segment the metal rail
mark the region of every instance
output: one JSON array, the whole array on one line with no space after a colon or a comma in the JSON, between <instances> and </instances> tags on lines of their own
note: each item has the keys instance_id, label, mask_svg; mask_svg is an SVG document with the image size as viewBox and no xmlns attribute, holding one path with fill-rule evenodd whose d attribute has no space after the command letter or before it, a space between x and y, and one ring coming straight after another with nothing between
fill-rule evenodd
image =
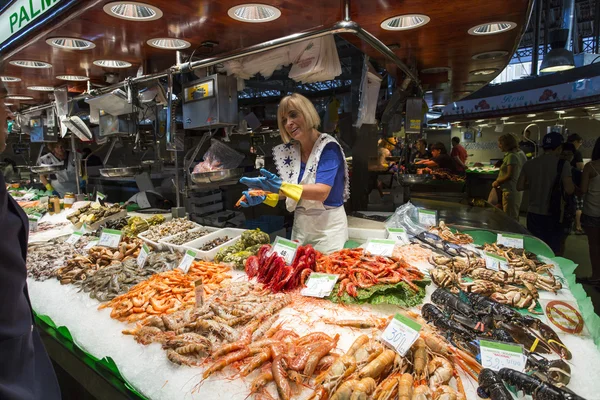
<instances>
[{"instance_id":1,"label":"metal rail","mask_svg":"<svg viewBox=\"0 0 600 400\"><path fill-rule=\"evenodd\" d=\"M210 57L202 60L175 65L165 71L133 78L74 97L69 102L76 101L111 92L128 84L132 85L166 77L171 73L178 74L212 66L221 63L267 51L299 42L328 35L347 33L352 33L375 49L395 64L409 77L413 80L421 94L422 88L417 76L410 69L396 54L377 38L350 19L350 0L343 0L342 4L343 20L328 28L316 28L305 32L297 33L257 44L241 49L234 50L214 57ZM32 107L17 114L27 114L51 108L53 103Z\"/></svg>"}]
</instances>

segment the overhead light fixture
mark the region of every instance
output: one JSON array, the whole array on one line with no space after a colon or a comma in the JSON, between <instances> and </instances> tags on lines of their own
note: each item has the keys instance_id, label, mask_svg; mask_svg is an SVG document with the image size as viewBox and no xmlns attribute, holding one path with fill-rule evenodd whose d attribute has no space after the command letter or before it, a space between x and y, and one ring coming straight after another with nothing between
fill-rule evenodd
<instances>
[{"instance_id":1,"label":"overhead light fixture","mask_svg":"<svg viewBox=\"0 0 600 400\"><path fill-rule=\"evenodd\" d=\"M421 73L426 74L434 74L447 72L451 70L451 68L449 67L431 67L433 68L428 68L421 70Z\"/></svg>"},{"instance_id":2,"label":"overhead light fixture","mask_svg":"<svg viewBox=\"0 0 600 400\"><path fill-rule=\"evenodd\" d=\"M562 110L556 111L557 114L561 114L561 115L566 113L566 111Z\"/></svg>"},{"instance_id":3,"label":"overhead light fixture","mask_svg":"<svg viewBox=\"0 0 600 400\"><path fill-rule=\"evenodd\" d=\"M68 81L86 81L90 79L90 78L86 76L72 75L58 75L60 76L56 76L56 79Z\"/></svg>"},{"instance_id":4,"label":"overhead light fixture","mask_svg":"<svg viewBox=\"0 0 600 400\"><path fill-rule=\"evenodd\" d=\"M546 120L542 119L538 119L536 120L531 121L533 122L543 122Z\"/></svg>"},{"instance_id":5,"label":"overhead light fixture","mask_svg":"<svg viewBox=\"0 0 600 400\"><path fill-rule=\"evenodd\" d=\"M478 25L469 29L468 33L472 35L490 35L502 33L510 30L515 28L517 25L516 23L507 21L503 21L501 22L494 22Z\"/></svg>"},{"instance_id":6,"label":"overhead light fixture","mask_svg":"<svg viewBox=\"0 0 600 400\"><path fill-rule=\"evenodd\" d=\"M61 49L78 50L86 50L91 49L97 47L94 43L88 40L79 38L61 37L54 38L50 38L46 40L46 43L53 47Z\"/></svg>"},{"instance_id":7,"label":"overhead light fixture","mask_svg":"<svg viewBox=\"0 0 600 400\"><path fill-rule=\"evenodd\" d=\"M536 114L527 114L527 118L532 118L536 117Z\"/></svg>"},{"instance_id":8,"label":"overhead light fixture","mask_svg":"<svg viewBox=\"0 0 600 400\"><path fill-rule=\"evenodd\" d=\"M163 16L163 12L157 7L145 3L130 1L119 1L109 3L104 6L103 9L106 13L114 17L132 21L150 21L159 19Z\"/></svg>"},{"instance_id":9,"label":"overhead light fixture","mask_svg":"<svg viewBox=\"0 0 600 400\"><path fill-rule=\"evenodd\" d=\"M441 108L447 106L444 104L435 104L431 106L434 108Z\"/></svg>"},{"instance_id":10,"label":"overhead light fixture","mask_svg":"<svg viewBox=\"0 0 600 400\"><path fill-rule=\"evenodd\" d=\"M511 118L509 117L501 117L500 119L504 121L505 120L507 120Z\"/></svg>"},{"instance_id":11,"label":"overhead light fixture","mask_svg":"<svg viewBox=\"0 0 600 400\"><path fill-rule=\"evenodd\" d=\"M13 65L25 68L35 68L37 69L50 68L53 66L49 63L41 61L23 60L13 60L8 62L12 65Z\"/></svg>"},{"instance_id":12,"label":"overhead light fixture","mask_svg":"<svg viewBox=\"0 0 600 400\"><path fill-rule=\"evenodd\" d=\"M428 90L423 93L428 94L434 93L433 92L433 90Z\"/></svg>"},{"instance_id":13,"label":"overhead light fixture","mask_svg":"<svg viewBox=\"0 0 600 400\"><path fill-rule=\"evenodd\" d=\"M270 5L253 3L249 3L232 7L228 10L228 14L231 18L242 22L257 23L269 22L278 19L281 15L281 11L277 8Z\"/></svg>"},{"instance_id":14,"label":"overhead light fixture","mask_svg":"<svg viewBox=\"0 0 600 400\"><path fill-rule=\"evenodd\" d=\"M6 99L15 100L27 101L28 100L33 100L33 97L29 96L21 95L9 95L5 97Z\"/></svg>"},{"instance_id":15,"label":"overhead light fixture","mask_svg":"<svg viewBox=\"0 0 600 400\"><path fill-rule=\"evenodd\" d=\"M5 106L12 106L15 104L11 103L4 103Z\"/></svg>"},{"instance_id":16,"label":"overhead light fixture","mask_svg":"<svg viewBox=\"0 0 600 400\"><path fill-rule=\"evenodd\" d=\"M191 46L191 44L185 40L173 38L155 38L147 41L148 45L156 48L174 50L178 50L187 48Z\"/></svg>"},{"instance_id":17,"label":"overhead light fixture","mask_svg":"<svg viewBox=\"0 0 600 400\"><path fill-rule=\"evenodd\" d=\"M516 122L512 121L508 121L504 122L505 125L509 125L516 124Z\"/></svg>"},{"instance_id":18,"label":"overhead light fixture","mask_svg":"<svg viewBox=\"0 0 600 400\"><path fill-rule=\"evenodd\" d=\"M486 121L483 119L479 119L481 120L477 120L474 122L479 123Z\"/></svg>"},{"instance_id":19,"label":"overhead light fixture","mask_svg":"<svg viewBox=\"0 0 600 400\"><path fill-rule=\"evenodd\" d=\"M595 106L589 106L583 107L586 109L595 109L599 107L598 105L593 105Z\"/></svg>"},{"instance_id":20,"label":"overhead light fixture","mask_svg":"<svg viewBox=\"0 0 600 400\"><path fill-rule=\"evenodd\" d=\"M487 127L490 125L488 124L481 124L477 126L481 127Z\"/></svg>"},{"instance_id":21,"label":"overhead light fixture","mask_svg":"<svg viewBox=\"0 0 600 400\"><path fill-rule=\"evenodd\" d=\"M488 68L486 69L480 69L471 71L470 74L475 76L486 75L490 75L495 73L499 71L499 69L497 68Z\"/></svg>"},{"instance_id":22,"label":"overhead light fixture","mask_svg":"<svg viewBox=\"0 0 600 400\"><path fill-rule=\"evenodd\" d=\"M496 51L492 51L480 53L473 55L471 59L476 60L482 61L499 59L505 57L509 54L507 51L502 50L498 50Z\"/></svg>"},{"instance_id":23,"label":"overhead light fixture","mask_svg":"<svg viewBox=\"0 0 600 400\"><path fill-rule=\"evenodd\" d=\"M483 81L473 81L471 82L465 82L464 85L465 86L469 87L482 86L487 84L489 82Z\"/></svg>"},{"instance_id":24,"label":"overhead light fixture","mask_svg":"<svg viewBox=\"0 0 600 400\"><path fill-rule=\"evenodd\" d=\"M39 91L54 91L54 87L50 86L28 86L27 88L28 90Z\"/></svg>"},{"instance_id":25,"label":"overhead light fixture","mask_svg":"<svg viewBox=\"0 0 600 400\"><path fill-rule=\"evenodd\" d=\"M11 83L12 82L20 82L21 80L21 79L17 77L7 76L0 76L0 80L3 82Z\"/></svg>"},{"instance_id":26,"label":"overhead light fixture","mask_svg":"<svg viewBox=\"0 0 600 400\"><path fill-rule=\"evenodd\" d=\"M567 117L563 117L563 119L575 119L578 117L574 116L565 116Z\"/></svg>"},{"instance_id":27,"label":"overhead light fixture","mask_svg":"<svg viewBox=\"0 0 600 400\"><path fill-rule=\"evenodd\" d=\"M553 49L545 55L540 68L540 72L544 73L566 71L575 68L575 64L573 52L564 48L556 48Z\"/></svg>"},{"instance_id":28,"label":"overhead light fixture","mask_svg":"<svg viewBox=\"0 0 600 400\"><path fill-rule=\"evenodd\" d=\"M413 29L427 24L431 20L428 16L421 14L409 14L405 15L402 15L389 18L383 21L380 26L383 30L397 31Z\"/></svg>"},{"instance_id":29,"label":"overhead light fixture","mask_svg":"<svg viewBox=\"0 0 600 400\"><path fill-rule=\"evenodd\" d=\"M110 68L127 68L132 66L132 64L128 62L124 61L116 60L94 60L93 64L101 67Z\"/></svg>"}]
</instances>

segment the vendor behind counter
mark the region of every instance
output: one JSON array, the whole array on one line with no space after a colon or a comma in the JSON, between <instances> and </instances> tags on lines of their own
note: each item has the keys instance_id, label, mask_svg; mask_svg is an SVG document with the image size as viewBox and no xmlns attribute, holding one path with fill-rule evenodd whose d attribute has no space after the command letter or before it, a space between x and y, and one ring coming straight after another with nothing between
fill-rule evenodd
<instances>
[{"instance_id":1,"label":"vendor behind counter","mask_svg":"<svg viewBox=\"0 0 600 400\"><path fill-rule=\"evenodd\" d=\"M432 158L429 160L420 160L415 164L425 166L432 168L438 168L447 170L452 173L456 173L459 172L455 161L449 154L444 144L440 142L437 142L430 147L432 155Z\"/></svg>"},{"instance_id":2,"label":"vendor behind counter","mask_svg":"<svg viewBox=\"0 0 600 400\"><path fill-rule=\"evenodd\" d=\"M40 175L41 182L45 185L47 190L56 191L63 198L66 192L77 193L77 185L75 161L75 155L71 152L67 150L68 146L64 140L59 140L58 142L52 143L48 143L47 146L50 152L43 156L38 161L38 165L63 165L64 169L49 175Z\"/></svg>"}]
</instances>

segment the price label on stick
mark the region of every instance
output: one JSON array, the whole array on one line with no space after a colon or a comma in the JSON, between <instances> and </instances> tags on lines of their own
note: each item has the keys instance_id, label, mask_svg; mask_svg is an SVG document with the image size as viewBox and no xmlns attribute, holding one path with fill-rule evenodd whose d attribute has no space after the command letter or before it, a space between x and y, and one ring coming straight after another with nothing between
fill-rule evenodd
<instances>
[{"instance_id":1,"label":"price label on stick","mask_svg":"<svg viewBox=\"0 0 600 400\"><path fill-rule=\"evenodd\" d=\"M305 286L308 286L300 291L303 296L316 297L322 298L330 295L337 281L339 276L334 274L328 274L312 272L307 281Z\"/></svg>"},{"instance_id":2,"label":"price label on stick","mask_svg":"<svg viewBox=\"0 0 600 400\"><path fill-rule=\"evenodd\" d=\"M505 233L503 234L497 234L497 245L503 245L507 247L520 249L524 248L524 238L522 235L510 234Z\"/></svg>"},{"instance_id":3,"label":"price label on stick","mask_svg":"<svg viewBox=\"0 0 600 400\"><path fill-rule=\"evenodd\" d=\"M138 267L143 268L145 264L150 251L146 244L143 244L136 261L137 261L137 263Z\"/></svg>"},{"instance_id":4,"label":"price label on stick","mask_svg":"<svg viewBox=\"0 0 600 400\"><path fill-rule=\"evenodd\" d=\"M85 250L89 250L90 249L98 244L98 240L92 240L94 241L90 241L84 248Z\"/></svg>"},{"instance_id":5,"label":"price label on stick","mask_svg":"<svg viewBox=\"0 0 600 400\"><path fill-rule=\"evenodd\" d=\"M96 202L100 202L100 200L104 200L106 197L106 195L100 192L97 192L96 195Z\"/></svg>"},{"instance_id":6,"label":"price label on stick","mask_svg":"<svg viewBox=\"0 0 600 400\"><path fill-rule=\"evenodd\" d=\"M292 264L294 260L296 252L300 244L297 243L278 236L275 240L273 246L273 251L275 252L284 259L287 265Z\"/></svg>"},{"instance_id":7,"label":"price label on stick","mask_svg":"<svg viewBox=\"0 0 600 400\"><path fill-rule=\"evenodd\" d=\"M486 264L486 268L491 269L496 271L503 270L508 270L508 263L505 258L489 252L484 252L484 259Z\"/></svg>"},{"instance_id":8,"label":"price label on stick","mask_svg":"<svg viewBox=\"0 0 600 400\"><path fill-rule=\"evenodd\" d=\"M373 255L377 255L391 257L393 253L394 248L396 244L396 240L384 239L369 239L365 247L365 252Z\"/></svg>"},{"instance_id":9,"label":"price label on stick","mask_svg":"<svg viewBox=\"0 0 600 400\"><path fill-rule=\"evenodd\" d=\"M195 290L195 302L196 308L201 308L204 304L204 294L203 281L204 280L200 279L194 282Z\"/></svg>"},{"instance_id":10,"label":"price label on stick","mask_svg":"<svg viewBox=\"0 0 600 400\"><path fill-rule=\"evenodd\" d=\"M521 345L504 343L480 339L479 341L481 357L481 363L483 367L498 371L503 368L510 368L522 372L524 371L527 358L523 353L523 346Z\"/></svg>"},{"instance_id":11,"label":"price label on stick","mask_svg":"<svg viewBox=\"0 0 600 400\"><path fill-rule=\"evenodd\" d=\"M388 239L392 239L395 240L403 245L411 243L410 242L408 236L406 232L403 228L387 228L388 235Z\"/></svg>"},{"instance_id":12,"label":"price label on stick","mask_svg":"<svg viewBox=\"0 0 600 400\"><path fill-rule=\"evenodd\" d=\"M437 226L437 210L419 209L418 210L418 216L419 224L426 226Z\"/></svg>"},{"instance_id":13,"label":"price label on stick","mask_svg":"<svg viewBox=\"0 0 600 400\"><path fill-rule=\"evenodd\" d=\"M180 269L185 273L187 273L195 259L197 253L196 252L192 250L188 250L185 254L180 263L178 266L179 270Z\"/></svg>"},{"instance_id":14,"label":"price label on stick","mask_svg":"<svg viewBox=\"0 0 600 400\"><path fill-rule=\"evenodd\" d=\"M70 237L64 242L73 245L79 241L83 235L83 233L78 231L74 232L70 235Z\"/></svg>"},{"instance_id":15,"label":"price label on stick","mask_svg":"<svg viewBox=\"0 0 600 400\"><path fill-rule=\"evenodd\" d=\"M417 339L421 328L420 324L413 320L400 314L396 314L384 331L381 336L382 341L393 348L402 356L404 356Z\"/></svg>"},{"instance_id":16,"label":"price label on stick","mask_svg":"<svg viewBox=\"0 0 600 400\"><path fill-rule=\"evenodd\" d=\"M100 238L97 245L107 247L113 248L117 248L121 240L122 235L122 231L103 228Z\"/></svg>"}]
</instances>

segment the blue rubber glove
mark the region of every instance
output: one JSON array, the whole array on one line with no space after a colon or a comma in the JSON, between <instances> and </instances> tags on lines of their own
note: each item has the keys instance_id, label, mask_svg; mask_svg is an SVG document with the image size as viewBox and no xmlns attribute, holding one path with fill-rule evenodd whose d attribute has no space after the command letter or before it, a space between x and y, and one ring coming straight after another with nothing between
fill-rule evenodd
<instances>
[{"instance_id":1,"label":"blue rubber glove","mask_svg":"<svg viewBox=\"0 0 600 400\"><path fill-rule=\"evenodd\" d=\"M270 193L266 195L258 196L253 196L249 194L249 191L244 191L243 194L247 200L240 202L240 206L245 208L255 206L263 203L272 207L276 206L279 200L279 195L275 193Z\"/></svg>"},{"instance_id":2,"label":"blue rubber glove","mask_svg":"<svg viewBox=\"0 0 600 400\"><path fill-rule=\"evenodd\" d=\"M275 193L279 193L281 186L283 182L281 178L265 169L261 169L260 172L262 176L254 178L242 177L239 182L246 185L250 188L255 189L259 189L270 192Z\"/></svg>"}]
</instances>

